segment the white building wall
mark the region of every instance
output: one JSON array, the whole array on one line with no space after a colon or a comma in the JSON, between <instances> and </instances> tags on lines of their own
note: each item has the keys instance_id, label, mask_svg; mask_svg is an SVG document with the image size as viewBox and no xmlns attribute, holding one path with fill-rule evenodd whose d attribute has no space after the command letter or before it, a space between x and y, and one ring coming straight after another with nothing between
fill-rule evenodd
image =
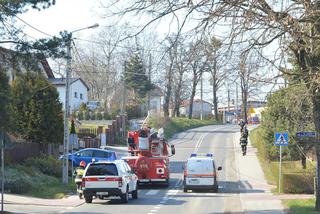
<instances>
[{"instance_id":1,"label":"white building wall","mask_svg":"<svg viewBox=\"0 0 320 214\"><path fill-rule=\"evenodd\" d=\"M83 83L79 80L73 82L70 87L70 107L71 111L79 109L81 103L87 103L88 99L87 89Z\"/></svg>"},{"instance_id":2,"label":"white building wall","mask_svg":"<svg viewBox=\"0 0 320 214\"><path fill-rule=\"evenodd\" d=\"M77 81L73 83L70 85L69 98L70 109L71 111L79 109L81 103L87 103L88 99L88 93L87 89L80 80L77 80ZM63 109L65 109L65 99L66 89L65 85L56 85L57 90L59 94L59 99L60 101L63 105ZM77 97L75 97L75 92L77 92ZM82 99L80 98L80 94L82 94Z\"/></svg>"},{"instance_id":3,"label":"white building wall","mask_svg":"<svg viewBox=\"0 0 320 214\"><path fill-rule=\"evenodd\" d=\"M201 111L201 103L197 103L199 102L193 104L193 117L200 117ZM211 114L212 114L212 107L211 105L207 103L203 103L203 116L205 117ZM188 106L180 108L180 114L182 114L186 116L188 116L190 110L190 106L188 104Z\"/></svg>"}]
</instances>

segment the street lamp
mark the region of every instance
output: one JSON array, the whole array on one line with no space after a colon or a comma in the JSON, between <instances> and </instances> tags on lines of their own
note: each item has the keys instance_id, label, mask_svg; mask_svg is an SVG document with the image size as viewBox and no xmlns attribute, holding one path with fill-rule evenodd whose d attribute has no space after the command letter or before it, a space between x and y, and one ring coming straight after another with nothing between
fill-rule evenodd
<instances>
[{"instance_id":1,"label":"street lamp","mask_svg":"<svg viewBox=\"0 0 320 214\"><path fill-rule=\"evenodd\" d=\"M66 77L66 93L65 102L64 123L64 136L63 155L64 159L63 160L62 179L64 184L68 184L68 167L69 139L68 121L69 115L69 99L70 83L71 63L71 58L72 60L71 52L71 48L72 34L79 31L87 29L96 28L100 25L96 24L95 24L94 25L79 29L71 31L70 33L66 44L67 48L67 56Z\"/></svg>"}]
</instances>

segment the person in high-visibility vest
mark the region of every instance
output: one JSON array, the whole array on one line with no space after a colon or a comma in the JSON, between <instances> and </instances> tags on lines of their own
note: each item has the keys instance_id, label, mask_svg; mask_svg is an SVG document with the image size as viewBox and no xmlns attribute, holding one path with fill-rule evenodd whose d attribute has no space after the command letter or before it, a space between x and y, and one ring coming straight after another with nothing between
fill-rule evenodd
<instances>
[{"instance_id":1,"label":"person in high-visibility vest","mask_svg":"<svg viewBox=\"0 0 320 214\"><path fill-rule=\"evenodd\" d=\"M77 186L77 191L79 194L79 198L82 199L83 193L82 186L81 188L82 180L82 179L86 165L86 162L85 161L81 161L79 165L79 167L77 167L74 171L75 178L75 182Z\"/></svg>"}]
</instances>

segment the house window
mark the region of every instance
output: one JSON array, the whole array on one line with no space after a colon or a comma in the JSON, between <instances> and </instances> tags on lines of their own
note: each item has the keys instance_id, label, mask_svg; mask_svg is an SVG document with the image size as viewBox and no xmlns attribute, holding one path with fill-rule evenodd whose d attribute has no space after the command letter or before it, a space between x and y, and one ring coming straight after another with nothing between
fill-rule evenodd
<instances>
[{"instance_id":1,"label":"house window","mask_svg":"<svg viewBox=\"0 0 320 214\"><path fill-rule=\"evenodd\" d=\"M78 96L77 92L74 92L74 97L77 98Z\"/></svg>"},{"instance_id":2,"label":"house window","mask_svg":"<svg viewBox=\"0 0 320 214\"><path fill-rule=\"evenodd\" d=\"M83 97L83 94L81 92L80 94L80 98L82 101Z\"/></svg>"}]
</instances>

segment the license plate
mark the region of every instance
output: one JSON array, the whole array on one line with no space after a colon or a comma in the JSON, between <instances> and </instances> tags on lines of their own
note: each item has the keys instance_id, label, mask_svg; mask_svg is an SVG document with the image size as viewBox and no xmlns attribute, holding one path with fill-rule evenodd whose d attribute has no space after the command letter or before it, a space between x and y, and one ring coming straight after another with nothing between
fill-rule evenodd
<instances>
[{"instance_id":1,"label":"license plate","mask_svg":"<svg viewBox=\"0 0 320 214\"><path fill-rule=\"evenodd\" d=\"M197 179L192 179L188 181L192 184L198 184L199 182L199 180Z\"/></svg>"},{"instance_id":2,"label":"license plate","mask_svg":"<svg viewBox=\"0 0 320 214\"><path fill-rule=\"evenodd\" d=\"M108 192L98 192L95 194L100 195L108 195Z\"/></svg>"}]
</instances>

